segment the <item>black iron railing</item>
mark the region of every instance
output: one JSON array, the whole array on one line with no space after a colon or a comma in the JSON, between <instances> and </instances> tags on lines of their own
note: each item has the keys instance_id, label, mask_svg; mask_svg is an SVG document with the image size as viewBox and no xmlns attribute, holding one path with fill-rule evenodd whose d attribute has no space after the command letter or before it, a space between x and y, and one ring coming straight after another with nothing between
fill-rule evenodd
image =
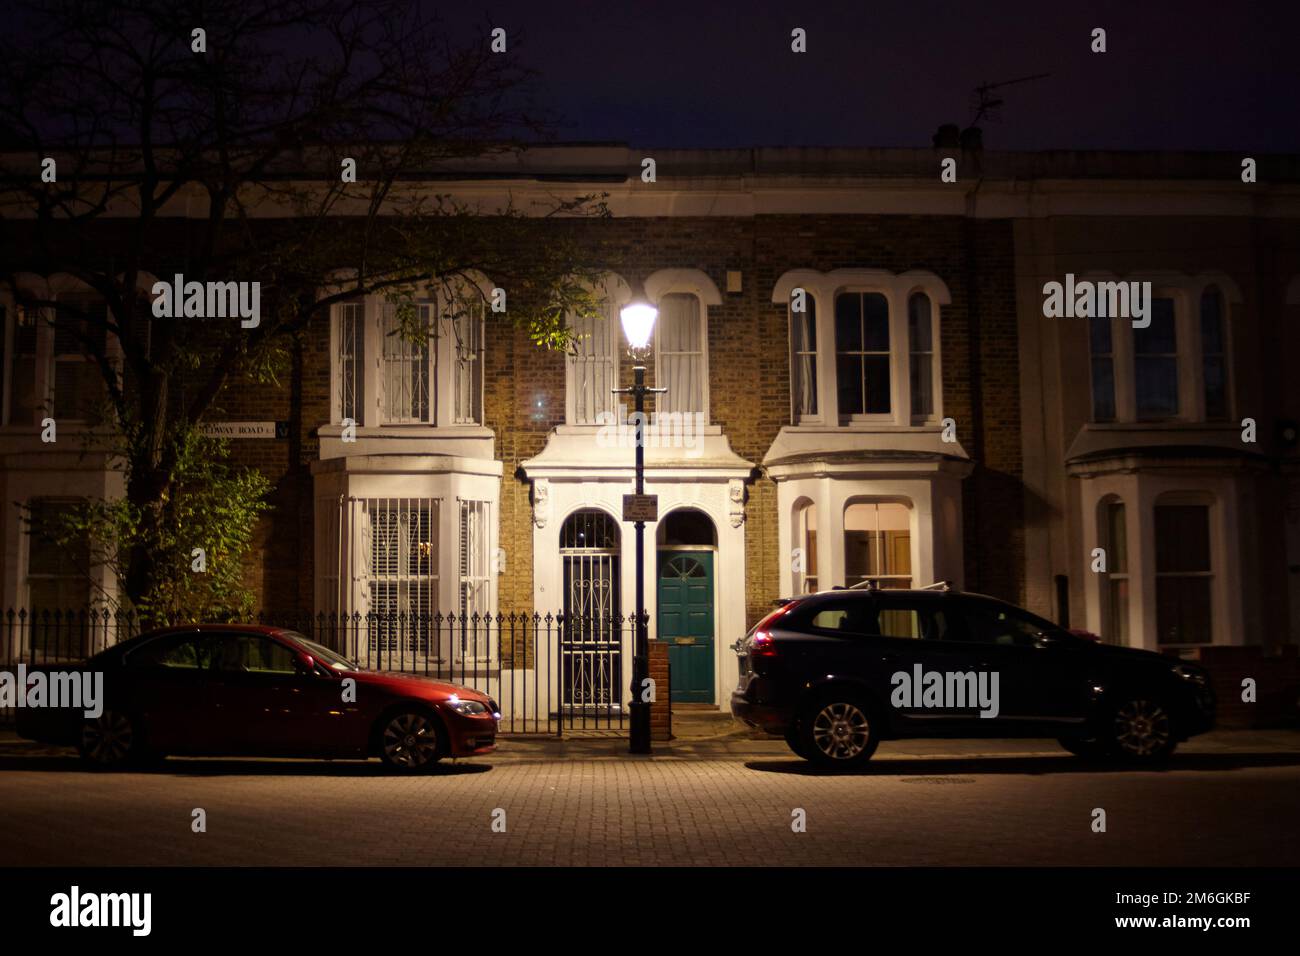
<instances>
[{"instance_id":1,"label":"black iron railing","mask_svg":"<svg viewBox=\"0 0 1300 956\"><path fill-rule=\"evenodd\" d=\"M312 613L264 611L245 619L220 623L254 624L294 631L343 655L363 669L417 674L472 688L490 695L502 707L501 733L562 735L567 731L614 731L624 728L634 617L590 617L550 613L471 614L371 613ZM151 629L194 623L183 619L145 621L133 612L98 607L70 610L10 609L0 615L0 670L14 671L19 663L31 666L73 665ZM12 722L12 711L0 710L0 723Z\"/></svg>"}]
</instances>

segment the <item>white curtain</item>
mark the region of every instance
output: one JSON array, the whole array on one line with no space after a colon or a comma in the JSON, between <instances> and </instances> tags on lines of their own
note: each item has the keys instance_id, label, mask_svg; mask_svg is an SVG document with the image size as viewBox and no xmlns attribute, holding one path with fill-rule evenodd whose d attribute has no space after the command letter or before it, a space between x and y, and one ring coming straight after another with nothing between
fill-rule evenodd
<instances>
[{"instance_id":1,"label":"white curtain","mask_svg":"<svg viewBox=\"0 0 1300 956\"><path fill-rule=\"evenodd\" d=\"M657 342L656 384L669 390L657 397L657 410L662 413L694 413L703 411L703 344L700 302L693 294L669 294L660 299Z\"/></svg>"}]
</instances>

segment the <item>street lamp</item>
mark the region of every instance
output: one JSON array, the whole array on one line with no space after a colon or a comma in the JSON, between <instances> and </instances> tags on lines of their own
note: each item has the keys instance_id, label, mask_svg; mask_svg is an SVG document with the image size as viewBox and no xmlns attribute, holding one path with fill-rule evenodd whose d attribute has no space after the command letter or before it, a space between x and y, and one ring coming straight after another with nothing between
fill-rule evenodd
<instances>
[{"instance_id":1,"label":"street lamp","mask_svg":"<svg viewBox=\"0 0 1300 956\"><path fill-rule=\"evenodd\" d=\"M650 705L642 700L642 687L648 675L648 617L645 606L644 581L644 520L635 520L635 594L636 612L630 706L629 753L651 754ZM634 382L630 388L613 390L617 393L633 395L635 406L635 494L640 497L644 492L644 400L647 393L663 393L666 388L650 388L645 385L645 360L658 312L657 308L642 297L634 297L620 312L621 321L634 362Z\"/></svg>"}]
</instances>

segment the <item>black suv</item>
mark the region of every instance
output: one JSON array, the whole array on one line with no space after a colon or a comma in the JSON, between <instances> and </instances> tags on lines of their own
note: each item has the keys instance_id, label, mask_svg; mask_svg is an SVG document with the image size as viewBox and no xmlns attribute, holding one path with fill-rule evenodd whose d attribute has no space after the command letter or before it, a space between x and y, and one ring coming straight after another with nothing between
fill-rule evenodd
<instances>
[{"instance_id":1,"label":"black suv","mask_svg":"<svg viewBox=\"0 0 1300 956\"><path fill-rule=\"evenodd\" d=\"M734 647L740 657L740 684L732 696L732 713L746 723L783 737L798 756L834 765L868 760L881 739L913 737L1052 737L1077 756L1152 761L1169 756L1180 741L1213 728L1215 699L1204 668L1152 652L1103 644L1077 635L1004 601L941 587L917 590L833 590L789 601L763 619Z\"/></svg>"}]
</instances>

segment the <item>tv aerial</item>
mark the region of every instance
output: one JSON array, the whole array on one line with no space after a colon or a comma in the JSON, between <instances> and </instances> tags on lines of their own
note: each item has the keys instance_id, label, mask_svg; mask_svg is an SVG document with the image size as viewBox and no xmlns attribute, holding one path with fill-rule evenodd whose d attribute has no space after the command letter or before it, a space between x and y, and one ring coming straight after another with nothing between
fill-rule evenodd
<instances>
[{"instance_id":1,"label":"tv aerial","mask_svg":"<svg viewBox=\"0 0 1300 956\"><path fill-rule=\"evenodd\" d=\"M974 127L984 120L996 120L1000 109L1005 103L998 91L1004 88L1048 77L1051 73L1040 73L993 83L983 82L972 91L970 103L974 116L969 125Z\"/></svg>"}]
</instances>

